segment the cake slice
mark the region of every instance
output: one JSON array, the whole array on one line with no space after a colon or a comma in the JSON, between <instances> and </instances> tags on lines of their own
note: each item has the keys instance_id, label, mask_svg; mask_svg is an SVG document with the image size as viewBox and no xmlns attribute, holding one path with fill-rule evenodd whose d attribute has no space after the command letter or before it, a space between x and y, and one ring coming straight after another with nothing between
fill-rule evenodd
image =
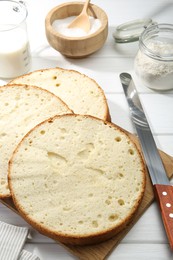
<instances>
[{"instance_id":1,"label":"cake slice","mask_svg":"<svg viewBox=\"0 0 173 260\"><path fill-rule=\"evenodd\" d=\"M19 212L32 226L45 235L66 244L74 244L83 245L97 243L110 238L126 227L137 210L143 196L145 187L145 171L144 164L139 151L134 143L124 131L115 125L90 116L76 115L68 115L56 116L40 124L30 131L20 143L14 152L9 164L9 184L13 200Z\"/></svg>"},{"instance_id":2,"label":"cake slice","mask_svg":"<svg viewBox=\"0 0 173 260\"><path fill-rule=\"evenodd\" d=\"M2 198L10 196L10 192L8 186L7 176L8 170L8 162L14 149L15 149L18 143L24 136L29 130L42 121L54 115L59 114L72 113L65 103L56 96L46 90L37 87L31 86L12 85L0 87L0 198Z\"/></svg>"},{"instance_id":3,"label":"cake slice","mask_svg":"<svg viewBox=\"0 0 173 260\"><path fill-rule=\"evenodd\" d=\"M53 93L62 99L69 107L72 110L77 114L85 114L90 115L106 120L110 121L110 116L107 101L104 93L100 86L92 79L76 71L72 70L68 70L60 68L52 68L50 69L45 69L32 72L19 77L11 81L9 84L17 83L18 84L25 84L38 86L44 88Z\"/></svg>"}]
</instances>

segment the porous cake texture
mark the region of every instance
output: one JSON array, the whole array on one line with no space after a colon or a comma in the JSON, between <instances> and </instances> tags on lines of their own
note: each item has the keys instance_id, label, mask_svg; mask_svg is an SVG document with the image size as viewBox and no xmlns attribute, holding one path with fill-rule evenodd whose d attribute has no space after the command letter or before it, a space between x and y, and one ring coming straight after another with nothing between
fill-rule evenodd
<instances>
[{"instance_id":1,"label":"porous cake texture","mask_svg":"<svg viewBox=\"0 0 173 260\"><path fill-rule=\"evenodd\" d=\"M31 130L22 140L14 152L9 164L9 184L13 200L20 214L35 228L42 233L50 237L63 243L83 245L97 243L110 238L126 227L136 211L142 199L145 187L145 170L143 161L139 151L134 143L124 131L115 125L90 116L78 115L68 115L56 116L41 123Z\"/></svg>"},{"instance_id":2,"label":"porous cake texture","mask_svg":"<svg viewBox=\"0 0 173 260\"><path fill-rule=\"evenodd\" d=\"M7 176L8 172L8 162L14 150L18 144L27 132L36 125L46 119L57 114L73 113L72 112L65 103L56 96L46 90L33 86L15 85L7 86L0 87L0 198L9 197L10 193L8 186Z\"/></svg>"},{"instance_id":3,"label":"porous cake texture","mask_svg":"<svg viewBox=\"0 0 173 260\"><path fill-rule=\"evenodd\" d=\"M104 120L110 120L110 116L107 101L104 93L100 86L92 79L85 75L78 72L78 71L59 68L52 68L50 69L44 69L32 72L19 77L8 83L11 84L15 83L20 84L25 84L38 86L52 92L63 100L68 106L72 110L77 114L85 114L94 116L100 118Z\"/></svg>"}]
</instances>

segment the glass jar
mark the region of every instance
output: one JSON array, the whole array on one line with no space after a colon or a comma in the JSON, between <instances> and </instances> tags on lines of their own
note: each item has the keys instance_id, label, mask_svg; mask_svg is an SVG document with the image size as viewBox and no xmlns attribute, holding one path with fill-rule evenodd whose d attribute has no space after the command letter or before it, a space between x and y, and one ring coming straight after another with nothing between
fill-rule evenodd
<instances>
[{"instance_id":1,"label":"glass jar","mask_svg":"<svg viewBox=\"0 0 173 260\"><path fill-rule=\"evenodd\" d=\"M140 19L134 20L118 25L115 29L112 35L115 41L115 51L117 51L119 53L126 55L134 56L135 57L139 47L138 46L138 41L141 34L145 29L155 23L150 18L146 18L144 19Z\"/></svg>"},{"instance_id":2,"label":"glass jar","mask_svg":"<svg viewBox=\"0 0 173 260\"><path fill-rule=\"evenodd\" d=\"M27 14L28 14L27 9L25 5L22 1L8 0L1 0L0 3L0 77L5 78L12 78L23 74L30 69L30 51L27 32L26 22Z\"/></svg>"},{"instance_id":3,"label":"glass jar","mask_svg":"<svg viewBox=\"0 0 173 260\"><path fill-rule=\"evenodd\" d=\"M166 90L173 89L173 24L157 24L149 27L143 31L139 39L139 50L136 56L134 64L135 68L135 72L141 81L146 87L156 90Z\"/></svg>"},{"instance_id":4,"label":"glass jar","mask_svg":"<svg viewBox=\"0 0 173 260\"><path fill-rule=\"evenodd\" d=\"M127 43L134 42L138 41L141 34L145 29L155 23L149 18L145 18L147 19L139 19L124 23L116 27L116 29L113 34L113 37L116 43Z\"/></svg>"}]
</instances>

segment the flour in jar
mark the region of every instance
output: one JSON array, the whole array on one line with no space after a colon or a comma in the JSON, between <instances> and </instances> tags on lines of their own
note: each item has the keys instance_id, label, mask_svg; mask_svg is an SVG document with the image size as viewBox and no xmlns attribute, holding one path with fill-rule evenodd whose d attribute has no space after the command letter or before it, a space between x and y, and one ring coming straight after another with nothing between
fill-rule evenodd
<instances>
[{"instance_id":1,"label":"flour in jar","mask_svg":"<svg viewBox=\"0 0 173 260\"><path fill-rule=\"evenodd\" d=\"M146 86L152 89L159 90L165 90L172 89L173 87L173 43L157 41L150 41L147 45L147 47L151 52L154 56L155 57L151 57L150 54L148 55L140 50L139 50L137 55L135 59L135 69L136 73ZM172 59L169 58L172 56Z\"/></svg>"},{"instance_id":2,"label":"flour in jar","mask_svg":"<svg viewBox=\"0 0 173 260\"><path fill-rule=\"evenodd\" d=\"M100 20L95 18L91 16L89 16L89 18L91 26L90 31L87 33L83 30L79 28L68 28L68 25L77 17L75 16L71 16L63 19L59 19L55 20L52 24L52 26L56 31L65 36L72 37L82 37L95 33L101 26L101 22Z\"/></svg>"}]
</instances>

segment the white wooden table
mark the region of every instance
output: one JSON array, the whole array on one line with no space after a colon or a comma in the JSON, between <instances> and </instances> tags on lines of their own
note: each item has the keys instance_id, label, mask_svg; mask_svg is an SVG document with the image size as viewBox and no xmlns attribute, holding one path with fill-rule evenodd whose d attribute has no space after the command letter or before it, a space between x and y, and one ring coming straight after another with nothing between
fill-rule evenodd
<instances>
[{"instance_id":1,"label":"white wooden table","mask_svg":"<svg viewBox=\"0 0 173 260\"><path fill-rule=\"evenodd\" d=\"M137 43L122 45L115 44L112 35L116 25L135 19L144 18L150 18L160 23L173 23L173 0L145 0L141 1L137 0L93 0L92 2L105 10L108 16L109 22L109 34L105 45L101 50L87 58L78 60L68 59L64 57L49 46L45 36L44 21L45 17L49 10L55 6L64 2L61 0L35 0L28 0L27 4L29 15L27 20L29 36L32 54L32 70L58 66L59 67L77 70L96 80L100 86L104 89L109 103L112 121L129 131L134 132L129 116L129 111L119 79L119 74L124 71L130 72L133 76L154 135L157 144L160 149L172 156L173 156L173 91L169 91L165 93L159 93L152 91L141 85L134 73L133 62L138 47ZM173 255L169 249L169 246L156 204L154 202L107 259L112 260L144 260L148 259L155 260L172 260ZM33 238L27 242L25 248L39 256L41 260L76 259L72 255L52 240L39 234L33 230ZM24 226L28 224L20 217L0 203L0 220L16 225ZM0 86L7 82L0 79Z\"/></svg>"}]
</instances>

